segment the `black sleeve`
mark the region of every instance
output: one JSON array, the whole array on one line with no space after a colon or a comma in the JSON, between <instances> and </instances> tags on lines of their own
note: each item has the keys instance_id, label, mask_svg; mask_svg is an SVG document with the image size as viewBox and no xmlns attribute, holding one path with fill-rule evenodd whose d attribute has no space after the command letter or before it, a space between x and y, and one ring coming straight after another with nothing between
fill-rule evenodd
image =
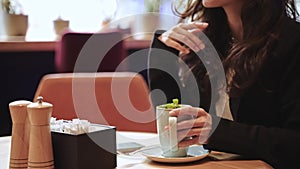
<instances>
[{"instance_id":1,"label":"black sleeve","mask_svg":"<svg viewBox=\"0 0 300 169\"><path fill-rule=\"evenodd\" d=\"M280 122L276 127L270 126L267 127L262 125L252 125L244 123L240 123L223 119L221 119L219 124L214 124L215 131L213 131L205 148L215 150L235 153L261 159L267 162L276 168L282 168L286 169L293 168L300 168L299 156L300 148L300 80L299 76L300 68L300 51L298 48L298 52L294 52L292 57L288 57L288 64L284 66L283 78L279 81L273 83L280 83L278 94L275 99L278 99L279 109L274 111L274 116L279 116Z\"/></svg>"},{"instance_id":2,"label":"black sleeve","mask_svg":"<svg viewBox=\"0 0 300 169\"><path fill-rule=\"evenodd\" d=\"M188 77L194 80L186 80L189 82L183 86L183 82L180 79L178 74L179 72L178 54L179 54L178 50L167 46L157 38L165 31L161 30L155 31L155 33L148 56L148 78L149 85L151 92L151 96L154 106L171 102L173 98L178 98L181 103L199 107L199 90L198 85L195 79L192 75Z\"/></svg>"},{"instance_id":3,"label":"black sleeve","mask_svg":"<svg viewBox=\"0 0 300 169\"><path fill-rule=\"evenodd\" d=\"M174 49L167 46L157 38L165 31L161 30L156 31L152 42L150 51L148 57L148 78L150 90L152 91L151 95L154 106L161 104L165 104L167 102L172 102L172 99L176 98L180 99L180 83L178 75L178 70L177 61L178 51Z\"/></svg>"}]
</instances>

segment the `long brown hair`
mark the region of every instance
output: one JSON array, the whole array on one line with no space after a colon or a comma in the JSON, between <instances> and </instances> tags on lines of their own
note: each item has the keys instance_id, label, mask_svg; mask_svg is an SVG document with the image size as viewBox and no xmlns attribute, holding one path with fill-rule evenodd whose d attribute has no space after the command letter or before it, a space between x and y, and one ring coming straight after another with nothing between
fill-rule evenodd
<instances>
[{"instance_id":1,"label":"long brown hair","mask_svg":"<svg viewBox=\"0 0 300 169\"><path fill-rule=\"evenodd\" d=\"M232 35L227 20L226 14L223 8L205 8L202 4L202 0L188 0L187 5L183 13L175 9L176 13L183 19L200 20L209 23L209 27L204 31L205 34L210 40L218 52L224 66L227 80L227 87L228 87L230 96L240 96L245 90L251 86L259 73L264 62L271 53L278 36L280 29L283 25L283 20L290 18L296 20L297 14L294 0L247 0L242 9L241 17L243 25L243 39L237 43L232 39ZM205 75L203 72L203 66L200 61L195 62L188 56L182 58L188 63L196 77L202 76L202 79ZM233 71L235 76L231 76ZM232 77L232 81L228 80Z\"/></svg>"}]
</instances>

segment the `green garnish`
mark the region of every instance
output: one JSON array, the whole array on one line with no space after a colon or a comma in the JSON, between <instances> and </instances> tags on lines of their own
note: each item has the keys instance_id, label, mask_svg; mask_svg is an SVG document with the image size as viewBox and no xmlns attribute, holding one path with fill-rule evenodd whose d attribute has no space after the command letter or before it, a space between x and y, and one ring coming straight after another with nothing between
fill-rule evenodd
<instances>
[{"instance_id":1,"label":"green garnish","mask_svg":"<svg viewBox=\"0 0 300 169\"><path fill-rule=\"evenodd\" d=\"M173 101L172 99L173 103L169 103L159 106L162 108L171 109L180 108L179 101L178 99L173 99Z\"/></svg>"},{"instance_id":2,"label":"green garnish","mask_svg":"<svg viewBox=\"0 0 300 169\"><path fill-rule=\"evenodd\" d=\"M177 106L175 107L180 106L178 105L179 101L178 99L174 99L172 100L174 105L175 106Z\"/></svg>"}]
</instances>

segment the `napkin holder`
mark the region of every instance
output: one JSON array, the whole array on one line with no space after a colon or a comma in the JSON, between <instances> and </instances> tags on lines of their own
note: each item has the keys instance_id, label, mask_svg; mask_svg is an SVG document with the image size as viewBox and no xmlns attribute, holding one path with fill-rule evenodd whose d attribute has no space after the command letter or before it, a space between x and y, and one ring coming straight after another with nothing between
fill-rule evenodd
<instances>
[{"instance_id":1,"label":"napkin holder","mask_svg":"<svg viewBox=\"0 0 300 169\"><path fill-rule=\"evenodd\" d=\"M54 157L55 169L87 169L85 168L94 169L103 168L108 169L116 167L116 127L111 126L92 124L92 126L100 129L91 132L78 135L75 135L51 131L52 140Z\"/></svg>"}]
</instances>

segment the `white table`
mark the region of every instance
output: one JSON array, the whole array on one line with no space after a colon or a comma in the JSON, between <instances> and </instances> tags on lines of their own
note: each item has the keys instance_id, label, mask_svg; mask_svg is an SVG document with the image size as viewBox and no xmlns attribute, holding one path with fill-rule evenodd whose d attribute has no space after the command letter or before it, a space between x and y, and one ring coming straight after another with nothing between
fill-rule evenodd
<instances>
[{"instance_id":1,"label":"white table","mask_svg":"<svg viewBox=\"0 0 300 169\"><path fill-rule=\"evenodd\" d=\"M157 135L152 133L146 133L126 132L117 132L117 143L134 142L136 142L141 144L147 146L159 143ZM9 161L10 151L11 139L10 135L5 137L0 137L0 169L8 169L9 167ZM145 158L140 158L142 157L136 158L130 158L122 156L118 156L117 162L119 167L120 166L124 166L123 167L131 164L135 162L142 162L147 159Z\"/></svg>"},{"instance_id":2,"label":"white table","mask_svg":"<svg viewBox=\"0 0 300 169\"><path fill-rule=\"evenodd\" d=\"M0 137L0 169L8 169L9 167L9 163L10 147L11 137Z\"/></svg>"},{"instance_id":3,"label":"white table","mask_svg":"<svg viewBox=\"0 0 300 169\"><path fill-rule=\"evenodd\" d=\"M152 168L174 168L197 169L273 169L269 165L262 161L258 160L238 160L216 161L212 161L207 159L203 159L195 162L190 163L178 164L166 164L153 162L142 156L137 156L132 157L128 156L118 155L117 158L117 169L122 169L135 168L139 169ZM154 145L159 143L157 135L152 133L128 132L117 132L117 143L130 142L136 142L146 146ZM8 169L9 167L10 144L11 138L10 136L6 137L0 137L0 169Z\"/></svg>"}]
</instances>

